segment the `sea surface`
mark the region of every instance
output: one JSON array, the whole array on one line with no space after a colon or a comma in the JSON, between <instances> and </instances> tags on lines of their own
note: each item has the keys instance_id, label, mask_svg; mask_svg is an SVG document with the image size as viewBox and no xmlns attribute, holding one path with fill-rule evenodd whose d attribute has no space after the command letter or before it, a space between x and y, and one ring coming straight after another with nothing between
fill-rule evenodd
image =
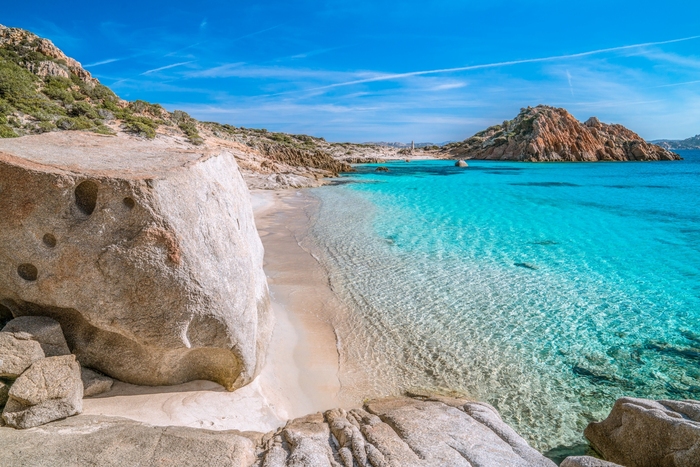
<instances>
[{"instance_id":1,"label":"sea surface","mask_svg":"<svg viewBox=\"0 0 700 467\"><path fill-rule=\"evenodd\" d=\"M621 396L700 400L700 151L679 151L685 160L678 162L574 163L537 163L470 161L467 169L456 168L451 161L419 161L384 164L390 172L375 172L376 165L364 165L337 184L310 191L321 203L309 236L315 256L329 269L331 285L351 311L338 330L338 340L348 370L368 382L367 396L417 389L461 393L493 404L510 425L541 451L581 446L585 425L606 417L614 401Z\"/></svg>"}]
</instances>

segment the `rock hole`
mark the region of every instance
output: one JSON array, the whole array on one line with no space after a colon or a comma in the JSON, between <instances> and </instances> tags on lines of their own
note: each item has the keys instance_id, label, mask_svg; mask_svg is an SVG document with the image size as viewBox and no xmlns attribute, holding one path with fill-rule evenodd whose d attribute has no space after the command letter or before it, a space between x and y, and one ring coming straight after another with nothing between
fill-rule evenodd
<instances>
[{"instance_id":1,"label":"rock hole","mask_svg":"<svg viewBox=\"0 0 700 467\"><path fill-rule=\"evenodd\" d=\"M80 211L87 215L91 215L96 207L98 188L97 183L90 181L84 181L75 188L75 198L76 204Z\"/></svg>"},{"instance_id":2,"label":"rock hole","mask_svg":"<svg viewBox=\"0 0 700 467\"><path fill-rule=\"evenodd\" d=\"M37 268L33 265L28 263L24 263L19 265L17 271L19 276L23 279L27 281L36 281L38 276L38 272Z\"/></svg>"},{"instance_id":3,"label":"rock hole","mask_svg":"<svg viewBox=\"0 0 700 467\"><path fill-rule=\"evenodd\" d=\"M55 247L57 243L55 236L49 233L48 233L44 235L42 240L45 245L51 248Z\"/></svg>"},{"instance_id":4,"label":"rock hole","mask_svg":"<svg viewBox=\"0 0 700 467\"><path fill-rule=\"evenodd\" d=\"M128 197L125 197L123 200L123 204L130 210L134 208L135 206L135 202L132 198Z\"/></svg>"}]
</instances>

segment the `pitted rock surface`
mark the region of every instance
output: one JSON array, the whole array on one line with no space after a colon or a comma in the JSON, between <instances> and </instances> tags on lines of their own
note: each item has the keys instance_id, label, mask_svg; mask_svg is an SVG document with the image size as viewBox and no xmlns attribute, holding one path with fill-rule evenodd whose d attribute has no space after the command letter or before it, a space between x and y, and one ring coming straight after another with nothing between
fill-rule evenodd
<instances>
[{"instance_id":1,"label":"pitted rock surface","mask_svg":"<svg viewBox=\"0 0 700 467\"><path fill-rule=\"evenodd\" d=\"M253 217L249 194L231 153L175 144L169 140L144 140L124 135L109 137L79 132L53 133L0 140L0 277L0 303L15 316L47 316L59 322L71 349L82 364L125 382L144 385L176 384L198 379L213 380L232 390L250 382L260 370L272 329L267 283L262 267L263 251Z\"/></svg>"},{"instance_id":2,"label":"pitted rock surface","mask_svg":"<svg viewBox=\"0 0 700 467\"><path fill-rule=\"evenodd\" d=\"M444 153L453 158L470 159L532 161L626 161L677 160L681 157L660 146L649 143L632 131L618 124L604 124L594 116L582 124L564 109L540 105L541 106L524 108L516 118L491 127L462 142L450 144L444 147Z\"/></svg>"}]
</instances>

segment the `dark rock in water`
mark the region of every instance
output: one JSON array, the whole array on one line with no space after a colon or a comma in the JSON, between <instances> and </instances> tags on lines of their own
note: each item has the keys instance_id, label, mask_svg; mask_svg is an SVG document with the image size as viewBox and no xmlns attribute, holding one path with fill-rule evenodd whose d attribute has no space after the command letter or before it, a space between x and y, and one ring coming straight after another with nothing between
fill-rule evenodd
<instances>
[{"instance_id":1,"label":"dark rock in water","mask_svg":"<svg viewBox=\"0 0 700 467\"><path fill-rule=\"evenodd\" d=\"M693 342L700 344L700 334L698 334L688 330L683 330L679 332L684 338Z\"/></svg>"},{"instance_id":2,"label":"dark rock in water","mask_svg":"<svg viewBox=\"0 0 700 467\"><path fill-rule=\"evenodd\" d=\"M376 172L389 172L389 169L387 167L381 166L375 169Z\"/></svg>"},{"instance_id":3,"label":"dark rock in water","mask_svg":"<svg viewBox=\"0 0 700 467\"><path fill-rule=\"evenodd\" d=\"M700 402L691 400L679 401L661 400L657 401L631 398L621 398L616 401L608 418L602 421L589 424L584 433L594 449L608 460L629 467L700 467Z\"/></svg>"},{"instance_id":4,"label":"dark rock in water","mask_svg":"<svg viewBox=\"0 0 700 467\"><path fill-rule=\"evenodd\" d=\"M514 263L515 266L528 269L535 270L539 269L538 267L530 263Z\"/></svg>"},{"instance_id":5,"label":"dark rock in water","mask_svg":"<svg viewBox=\"0 0 700 467\"><path fill-rule=\"evenodd\" d=\"M573 373L579 376L586 377L592 382L596 384L618 384L625 383L617 378L606 375L586 368L575 364L572 368Z\"/></svg>"},{"instance_id":6,"label":"dark rock in water","mask_svg":"<svg viewBox=\"0 0 700 467\"><path fill-rule=\"evenodd\" d=\"M675 347L666 343L650 342L644 347L647 349L656 351L668 355L682 358L690 360L700 361L700 349L692 348L685 348Z\"/></svg>"}]
</instances>

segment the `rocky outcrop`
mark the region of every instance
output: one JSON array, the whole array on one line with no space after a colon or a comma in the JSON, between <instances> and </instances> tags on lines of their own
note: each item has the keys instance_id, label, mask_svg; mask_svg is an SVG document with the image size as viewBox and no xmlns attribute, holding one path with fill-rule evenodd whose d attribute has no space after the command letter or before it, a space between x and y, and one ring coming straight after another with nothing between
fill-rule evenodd
<instances>
[{"instance_id":1,"label":"rocky outcrop","mask_svg":"<svg viewBox=\"0 0 700 467\"><path fill-rule=\"evenodd\" d=\"M376 467L433 466L552 466L556 465L531 447L499 418L497 411L487 404L448 398L414 398L400 397L367 402L363 409L344 410L337 409L291 421L274 435L266 435L260 464L266 467L289 466L330 466L335 467L372 466Z\"/></svg>"},{"instance_id":2,"label":"rocky outcrop","mask_svg":"<svg viewBox=\"0 0 700 467\"><path fill-rule=\"evenodd\" d=\"M63 332L59 323L51 318L40 316L24 316L10 320L2 330L5 333L25 333L30 339L39 343L46 357L68 355L71 353L67 345Z\"/></svg>"},{"instance_id":3,"label":"rocky outcrop","mask_svg":"<svg viewBox=\"0 0 700 467\"><path fill-rule=\"evenodd\" d=\"M618 464L588 456L570 456L565 459L560 465L560 467L623 467Z\"/></svg>"},{"instance_id":4,"label":"rocky outcrop","mask_svg":"<svg viewBox=\"0 0 700 467\"><path fill-rule=\"evenodd\" d=\"M175 384L197 379L213 380L232 390L250 382L261 368L272 326L266 280L262 267L262 246L255 227L249 195L232 154L178 146L166 140L147 141L123 135L111 138L74 131L0 140L0 296L0 303L15 316L49 316L61 324L70 348L81 364L126 382L145 385Z\"/></svg>"},{"instance_id":5,"label":"rocky outcrop","mask_svg":"<svg viewBox=\"0 0 700 467\"><path fill-rule=\"evenodd\" d=\"M16 380L9 390L8 399L2 414L3 419L8 426L23 429L37 426L77 414L82 412L83 386L80 374L80 367L73 355L44 358L36 362Z\"/></svg>"},{"instance_id":6,"label":"rocky outcrop","mask_svg":"<svg viewBox=\"0 0 700 467\"><path fill-rule=\"evenodd\" d=\"M23 51L23 49L36 52L56 61L43 61L36 63L27 61L26 66L28 70L40 76L59 76L69 78L71 72L79 77L83 82L94 85L99 83L90 73L83 69L79 62L67 56L48 39L41 38L30 32L19 28L11 28L0 25L0 48L5 48Z\"/></svg>"},{"instance_id":7,"label":"rocky outcrop","mask_svg":"<svg viewBox=\"0 0 700 467\"><path fill-rule=\"evenodd\" d=\"M666 149L671 150L696 150L700 149L700 134L691 137L683 140L663 140L654 141L652 142Z\"/></svg>"},{"instance_id":8,"label":"rocky outcrop","mask_svg":"<svg viewBox=\"0 0 700 467\"><path fill-rule=\"evenodd\" d=\"M35 362L46 357L39 343L33 340L28 335L0 332L0 377L13 379L18 377Z\"/></svg>"},{"instance_id":9,"label":"rocky outcrop","mask_svg":"<svg viewBox=\"0 0 700 467\"><path fill-rule=\"evenodd\" d=\"M677 401L663 400L657 401L629 398L621 398L616 401L608 418L601 422L589 424L584 433L594 448L608 460L629 467L651 467L655 466L674 467L700 467L700 401Z\"/></svg>"},{"instance_id":10,"label":"rocky outcrop","mask_svg":"<svg viewBox=\"0 0 700 467\"><path fill-rule=\"evenodd\" d=\"M541 106L524 108L516 118L491 127L476 134L463 142L450 144L444 147L444 154L451 158L528 161L626 161L679 160L679 156L659 146L648 143L635 133L618 124L603 124L594 116L582 124L564 109Z\"/></svg>"},{"instance_id":11,"label":"rocky outcrop","mask_svg":"<svg viewBox=\"0 0 700 467\"><path fill-rule=\"evenodd\" d=\"M83 393L84 397L90 397L98 395L108 391L112 388L113 380L90 369L86 368L81 368L81 377L84 389Z\"/></svg>"},{"instance_id":12,"label":"rocky outcrop","mask_svg":"<svg viewBox=\"0 0 700 467\"><path fill-rule=\"evenodd\" d=\"M0 464L44 466L65 465L222 465L255 467L388 467L531 466L554 467L554 463L540 455L502 421L496 411L486 404L446 398L411 398L401 397L368 402L363 409L345 410L337 409L293 420L277 432L265 434L224 431L215 432L185 427L153 427L129 420L101 417L80 416L47 425L39 429L20 432L0 427Z\"/></svg>"}]
</instances>

